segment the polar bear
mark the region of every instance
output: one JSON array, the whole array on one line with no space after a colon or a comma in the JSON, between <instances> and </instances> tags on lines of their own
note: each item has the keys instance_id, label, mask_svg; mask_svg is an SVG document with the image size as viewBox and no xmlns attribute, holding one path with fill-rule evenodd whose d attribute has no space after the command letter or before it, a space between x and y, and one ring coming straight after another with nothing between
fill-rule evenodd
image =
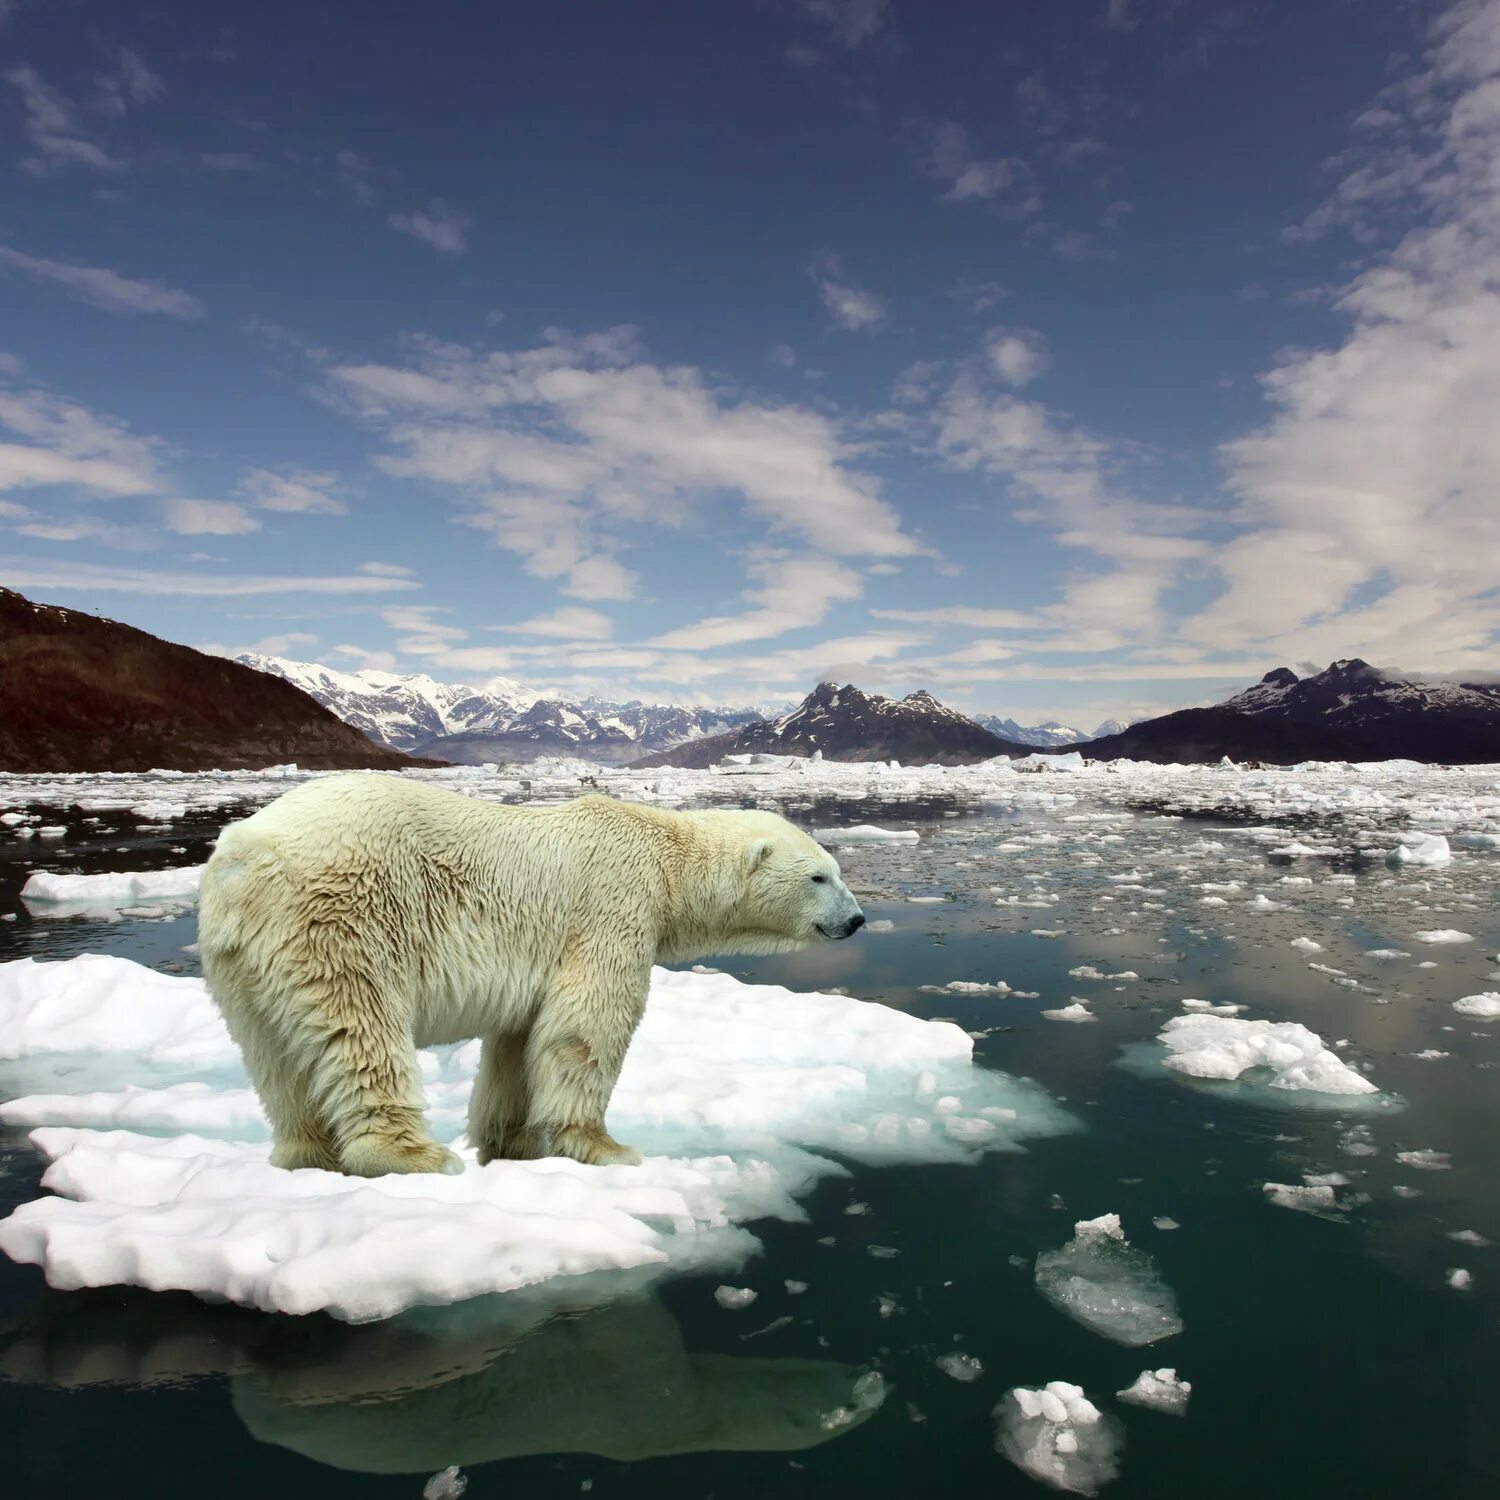
<instances>
[{"instance_id":1,"label":"polar bear","mask_svg":"<svg viewBox=\"0 0 1500 1500\"><path fill-rule=\"evenodd\" d=\"M311 780L223 832L203 874L199 940L203 971L273 1127L273 1163L286 1168L319 1167L361 1176L463 1169L427 1130L416 1048L481 1037L484 1043L469 1112L469 1138L481 1161L560 1155L591 1164L639 1163L640 1156L605 1132L605 1112L628 1046L644 1011L651 965L717 954L778 952L853 935L865 919L830 853L778 815L756 811L668 811L592 795L546 809L495 805L424 783L377 773Z\"/></svg>"}]
</instances>

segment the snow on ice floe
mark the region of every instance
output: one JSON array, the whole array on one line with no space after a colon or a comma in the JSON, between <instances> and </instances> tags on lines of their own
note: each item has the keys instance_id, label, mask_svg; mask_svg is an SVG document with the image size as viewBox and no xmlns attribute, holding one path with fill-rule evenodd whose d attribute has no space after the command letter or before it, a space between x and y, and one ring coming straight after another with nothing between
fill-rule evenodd
<instances>
[{"instance_id":1,"label":"snow on ice floe","mask_svg":"<svg viewBox=\"0 0 1500 1500\"><path fill-rule=\"evenodd\" d=\"M1034 1478L1054 1488L1089 1496L1117 1476L1122 1438L1117 1421L1101 1412L1085 1395L1081 1387L1064 1381L1053 1381L1038 1389L1019 1387L1012 1389L995 1409L997 1451Z\"/></svg>"},{"instance_id":2,"label":"snow on ice floe","mask_svg":"<svg viewBox=\"0 0 1500 1500\"><path fill-rule=\"evenodd\" d=\"M67 918L75 916L106 915L123 909L157 902L185 904L196 903L204 865L155 871L87 874L32 873L20 894L34 917Z\"/></svg>"},{"instance_id":3,"label":"snow on ice floe","mask_svg":"<svg viewBox=\"0 0 1500 1500\"><path fill-rule=\"evenodd\" d=\"M1111 1214L1075 1223L1073 1240L1060 1249L1039 1254L1035 1267L1036 1288L1061 1311L1095 1332L1127 1346L1144 1346L1179 1333L1183 1326L1174 1293L1162 1278L1151 1256L1126 1241L1118 1214Z\"/></svg>"},{"instance_id":4,"label":"snow on ice floe","mask_svg":"<svg viewBox=\"0 0 1500 1500\"><path fill-rule=\"evenodd\" d=\"M1408 833L1401 836L1401 840L1386 856L1387 862L1393 866L1411 865L1429 867L1441 867L1451 863L1452 855L1447 838L1441 834Z\"/></svg>"},{"instance_id":5,"label":"snow on ice floe","mask_svg":"<svg viewBox=\"0 0 1500 1500\"><path fill-rule=\"evenodd\" d=\"M1412 933L1415 940L1433 945L1454 944L1471 942L1475 940L1471 934L1455 929L1431 929Z\"/></svg>"},{"instance_id":6,"label":"snow on ice floe","mask_svg":"<svg viewBox=\"0 0 1500 1500\"><path fill-rule=\"evenodd\" d=\"M1153 1371L1148 1369L1141 1372L1131 1386L1116 1392L1117 1398L1125 1402L1177 1415L1184 1415L1192 1389L1191 1383L1179 1379L1174 1368L1163 1368Z\"/></svg>"},{"instance_id":7,"label":"snow on ice floe","mask_svg":"<svg viewBox=\"0 0 1500 1500\"><path fill-rule=\"evenodd\" d=\"M1500 1018L1500 993L1486 992L1464 997L1453 1002L1452 1008L1457 1012L1468 1016L1489 1019Z\"/></svg>"},{"instance_id":8,"label":"snow on ice floe","mask_svg":"<svg viewBox=\"0 0 1500 1500\"><path fill-rule=\"evenodd\" d=\"M1317 1034L1298 1023L1235 1019L1201 1012L1169 1019L1157 1039L1168 1050L1163 1066L1174 1075L1213 1080L1238 1080L1284 1093L1339 1096L1340 1104L1352 1097L1378 1094L1377 1086L1334 1054Z\"/></svg>"},{"instance_id":9,"label":"snow on ice floe","mask_svg":"<svg viewBox=\"0 0 1500 1500\"><path fill-rule=\"evenodd\" d=\"M419 1053L435 1134L457 1144L468 1165L462 1174L355 1179L337 1173L272 1169L266 1129L232 1043L200 980L165 976L120 958L88 956L54 964L27 959L0 966L0 1039L11 1123L48 1121L31 1138L50 1163L43 1183L51 1192L0 1222L0 1250L43 1267L51 1284L65 1288L119 1284L183 1290L275 1311L327 1311L352 1322L593 1271L738 1264L756 1245L741 1223L758 1217L802 1218L795 1198L821 1177L842 1172L832 1156L871 1162L974 1160L982 1150L1018 1150L1022 1140L1075 1127L1039 1087L973 1066L971 1039L961 1029L848 998L742 984L726 975L654 971L650 1001L610 1107L610 1129L647 1153L642 1167L588 1168L566 1160L475 1164L458 1139L479 1054L476 1042Z\"/></svg>"}]
</instances>

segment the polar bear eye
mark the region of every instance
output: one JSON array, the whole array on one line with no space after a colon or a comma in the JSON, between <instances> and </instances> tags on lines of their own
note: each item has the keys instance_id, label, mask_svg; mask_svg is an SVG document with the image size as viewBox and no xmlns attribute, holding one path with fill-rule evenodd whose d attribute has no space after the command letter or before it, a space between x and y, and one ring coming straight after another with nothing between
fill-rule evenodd
<instances>
[{"instance_id":1,"label":"polar bear eye","mask_svg":"<svg viewBox=\"0 0 1500 1500\"><path fill-rule=\"evenodd\" d=\"M813 883L823 884L827 882L828 876L821 874L815 874L809 877Z\"/></svg>"}]
</instances>

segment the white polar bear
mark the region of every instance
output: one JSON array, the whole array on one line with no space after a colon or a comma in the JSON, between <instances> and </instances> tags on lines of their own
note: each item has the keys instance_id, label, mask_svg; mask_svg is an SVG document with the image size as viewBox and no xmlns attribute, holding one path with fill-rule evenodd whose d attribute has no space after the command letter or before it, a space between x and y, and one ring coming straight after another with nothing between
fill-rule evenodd
<instances>
[{"instance_id":1,"label":"white polar bear","mask_svg":"<svg viewBox=\"0 0 1500 1500\"><path fill-rule=\"evenodd\" d=\"M651 964L728 953L768 953L852 935L865 921L831 854L776 814L752 811L666 811L590 795L551 810L500 806L399 777L369 774L323 778L302 785L223 833L202 877L199 939L203 970L273 1127L275 1165L339 1169L354 1175L460 1170L460 1163L428 1133L415 1047L484 1038L468 1133L481 1161L560 1155L595 1164L639 1162L639 1154L606 1134L604 1115L629 1043L644 1011Z\"/></svg>"}]
</instances>

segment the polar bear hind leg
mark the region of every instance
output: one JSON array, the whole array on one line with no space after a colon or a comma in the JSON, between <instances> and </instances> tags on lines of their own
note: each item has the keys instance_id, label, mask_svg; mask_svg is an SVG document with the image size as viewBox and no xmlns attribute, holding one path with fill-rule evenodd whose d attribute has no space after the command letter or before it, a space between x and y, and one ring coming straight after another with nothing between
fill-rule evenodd
<instances>
[{"instance_id":1,"label":"polar bear hind leg","mask_svg":"<svg viewBox=\"0 0 1500 1500\"><path fill-rule=\"evenodd\" d=\"M481 1165L503 1158L515 1158L527 1147L527 1125L530 1109L530 1094L525 1061L529 1031L513 1029L489 1034L483 1040L480 1063L470 1100L468 1137Z\"/></svg>"}]
</instances>

